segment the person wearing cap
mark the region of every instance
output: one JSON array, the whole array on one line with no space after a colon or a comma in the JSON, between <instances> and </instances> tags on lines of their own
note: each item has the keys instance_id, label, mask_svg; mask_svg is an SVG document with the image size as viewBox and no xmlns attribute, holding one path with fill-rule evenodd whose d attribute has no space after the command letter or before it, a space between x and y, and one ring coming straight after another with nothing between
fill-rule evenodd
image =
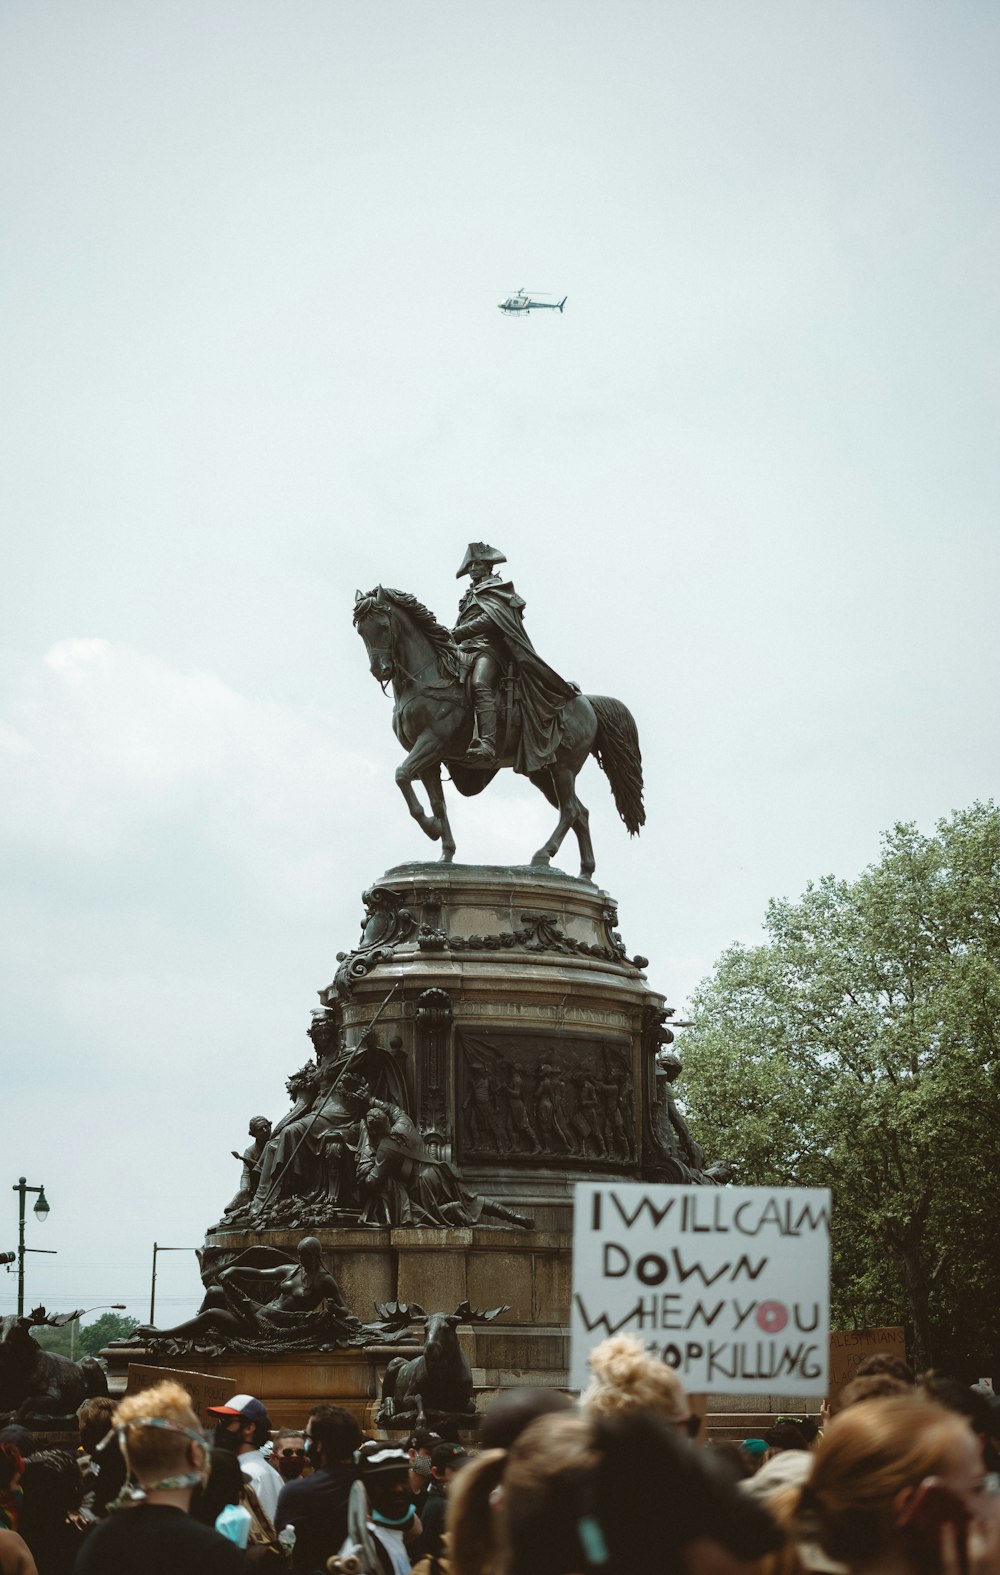
<instances>
[{"instance_id":1,"label":"person wearing cap","mask_svg":"<svg viewBox=\"0 0 1000 1575\"><path fill-rule=\"evenodd\" d=\"M406 1447L410 1462L410 1486L416 1513L421 1517L426 1498L430 1489L431 1475L431 1456L436 1445L444 1442L440 1434L425 1428L415 1430L407 1440Z\"/></svg>"},{"instance_id":2,"label":"person wearing cap","mask_svg":"<svg viewBox=\"0 0 1000 1575\"><path fill-rule=\"evenodd\" d=\"M355 1456L359 1484L364 1488L368 1506L367 1531L374 1541L376 1554L383 1567L383 1575L408 1575L411 1568L410 1548L421 1533L421 1524L415 1512L409 1485L409 1456L403 1448L380 1441L369 1441L361 1446ZM340 1550L342 1556L353 1552L356 1544L349 1535Z\"/></svg>"},{"instance_id":3,"label":"person wearing cap","mask_svg":"<svg viewBox=\"0 0 1000 1575\"><path fill-rule=\"evenodd\" d=\"M209 1413L217 1419L216 1438L225 1447L235 1448L241 1473L254 1492L264 1512L273 1524L276 1514L281 1483L280 1479L263 1454L262 1447L270 1436L271 1426L269 1414L261 1401L252 1396L240 1394L233 1397L225 1405L207 1408Z\"/></svg>"},{"instance_id":4,"label":"person wearing cap","mask_svg":"<svg viewBox=\"0 0 1000 1575\"><path fill-rule=\"evenodd\" d=\"M522 729L513 769L525 775L549 767L560 744L560 712L580 691L563 679L538 656L523 626L524 601L511 585L494 572L495 566L507 561L503 554L483 541L469 544L456 578L469 577L472 583L461 599L453 637L472 660L471 687L478 737L467 752L470 760L489 764L496 758L498 684L508 662L512 663L518 679Z\"/></svg>"},{"instance_id":5,"label":"person wearing cap","mask_svg":"<svg viewBox=\"0 0 1000 1575\"><path fill-rule=\"evenodd\" d=\"M232 1542L188 1514L193 1488L204 1480L210 1465L207 1446L188 1394L178 1383L166 1381L151 1389L124 1397L112 1419L129 1469L141 1494L139 1502L112 1514L91 1529L81 1545L73 1567L74 1575L223 1575L236 1575L247 1568L244 1553Z\"/></svg>"},{"instance_id":6,"label":"person wearing cap","mask_svg":"<svg viewBox=\"0 0 1000 1575\"><path fill-rule=\"evenodd\" d=\"M351 1487L357 1476L354 1453L361 1443L361 1430L354 1416L344 1408L327 1404L315 1406L306 1422L305 1441L309 1460L314 1469L309 1475L285 1483L280 1492L275 1519L276 1531L295 1526L295 1541L291 1567L296 1573L324 1569L328 1558L339 1550L347 1534L347 1507Z\"/></svg>"},{"instance_id":7,"label":"person wearing cap","mask_svg":"<svg viewBox=\"0 0 1000 1575\"><path fill-rule=\"evenodd\" d=\"M422 1531L413 1548L413 1558L428 1556L436 1560L443 1552L447 1500L450 1487L456 1476L470 1458L460 1444L442 1442L434 1447L431 1456L431 1482L421 1514Z\"/></svg>"}]
</instances>

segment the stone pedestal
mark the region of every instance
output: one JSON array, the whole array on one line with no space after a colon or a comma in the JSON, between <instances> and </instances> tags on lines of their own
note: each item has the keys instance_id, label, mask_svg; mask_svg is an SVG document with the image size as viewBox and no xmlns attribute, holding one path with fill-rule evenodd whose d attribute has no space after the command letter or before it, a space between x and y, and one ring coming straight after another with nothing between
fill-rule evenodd
<instances>
[{"instance_id":1,"label":"stone pedestal","mask_svg":"<svg viewBox=\"0 0 1000 1575\"><path fill-rule=\"evenodd\" d=\"M416 864L395 866L365 893L360 944L341 954L309 1031L322 1072L342 1073L344 1090L355 1075L406 1119L424 1157L460 1170L465 1201L431 1228L416 1190L409 1224L400 1224L400 1195L352 1197L339 1181L325 1194L332 1161L320 1141L311 1159L307 1133L298 1175L291 1159L270 1186L262 1212L223 1220L206 1236L205 1283L216 1283L220 1268L248 1248L274 1247L290 1258L303 1234L316 1235L350 1310L365 1322L376 1319L376 1303L417 1303L428 1312L510 1308L493 1323L461 1325L459 1336L481 1393L525 1382L561 1387L567 1383L573 1185L579 1178L643 1178L663 1159L654 1115L656 1050L670 1039L663 998L645 982L645 958L629 954L621 938L615 901L592 884L550 869ZM322 1399L347 1405L370 1427L385 1363L406 1347L374 1346L266 1358L192 1356L190 1365L205 1373L232 1373L234 1389L265 1398L276 1422L302 1423L308 1404ZM509 1210L532 1221L528 1230L510 1224ZM404 1191L413 1173L404 1162L398 1176Z\"/></svg>"}]
</instances>

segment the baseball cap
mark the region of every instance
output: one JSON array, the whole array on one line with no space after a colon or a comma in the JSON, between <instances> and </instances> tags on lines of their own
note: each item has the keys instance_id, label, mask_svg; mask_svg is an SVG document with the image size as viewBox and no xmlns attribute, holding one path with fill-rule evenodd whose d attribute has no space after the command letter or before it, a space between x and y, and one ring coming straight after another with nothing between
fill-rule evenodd
<instances>
[{"instance_id":1,"label":"baseball cap","mask_svg":"<svg viewBox=\"0 0 1000 1575\"><path fill-rule=\"evenodd\" d=\"M408 1472L411 1464L407 1452L400 1447L376 1440L366 1441L355 1453L354 1458L362 1480L386 1473Z\"/></svg>"},{"instance_id":2,"label":"baseball cap","mask_svg":"<svg viewBox=\"0 0 1000 1575\"><path fill-rule=\"evenodd\" d=\"M238 1394L221 1406L210 1406L205 1409L211 1415L225 1417L238 1417L251 1422L266 1422L270 1427L270 1418L266 1408L260 1400L248 1395Z\"/></svg>"},{"instance_id":3,"label":"baseball cap","mask_svg":"<svg viewBox=\"0 0 1000 1575\"><path fill-rule=\"evenodd\" d=\"M431 1454L431 1467L439 1472L460 1464L469 1458L467 1451L459 1444L448 1442L441 1442L436 1445Z\"/></svg>"}]
</instances>

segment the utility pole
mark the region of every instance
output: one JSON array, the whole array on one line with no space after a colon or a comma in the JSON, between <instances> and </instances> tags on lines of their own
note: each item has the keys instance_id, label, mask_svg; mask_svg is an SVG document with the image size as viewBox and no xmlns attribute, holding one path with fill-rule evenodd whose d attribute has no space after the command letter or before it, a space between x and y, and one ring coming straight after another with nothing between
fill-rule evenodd
<instances>
[{"instance_id":1,"label":"utility pole","mask_svg":"<svg viewBox=\"0 0 1000 1575\"><path fill-rule=\"evenodd\" d=\"M159 1253L179 1251L198 1251L194 1248L165 1246L161 1246L154 1241L153 1248L149 1324L153 1325L155 1321L155 1296L157 1273L157 1257Z\"/></svg>"}]
</instances>

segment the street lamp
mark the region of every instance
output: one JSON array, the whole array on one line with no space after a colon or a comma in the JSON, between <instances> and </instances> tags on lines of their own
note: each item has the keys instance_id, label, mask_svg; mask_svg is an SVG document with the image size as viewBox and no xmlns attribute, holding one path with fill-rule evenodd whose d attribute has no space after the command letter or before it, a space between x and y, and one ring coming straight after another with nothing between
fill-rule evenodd
<instances>
[{"instance_id":1,"label":"street lamp","mask_svg":"<svg viewBox=\"0 0 1000 1575\"><path fill-rule=\"evenodd\" d=\"M81 1310L77 1313L70 1326L70 1360L75 1360L75 1341L76 1331L82 1317L93 1310L126 1310L127 1304L95 1304L95 1306Z\"/></svg>"},{"instance_id":2,"label":"street lamp","mask_svg":"<svg viewBox=\"0 0 1000 1575\"><path fill-rule=\"evenodd\" d=\"M44 1186L28 1186L26 1179L23 1175L11 1189L19 1193L18 1289L18 1317L24 1317L24 1256L27 1251L37 1252L55 1255L55 1250L31 1248L25 1247L25 1218L26 1196L29 1192L39 1194L33 1210L39 1222L44 1223L50 1211L44 1192Z\"/></svg>"},{"instance_id":3,"label":"street lamp","mask_svg":"<svg viewBox=\"0 0 1000 1575\"><path fill-rule=\"evenodd\" d=\"M157 1280L157 1255L164 1252L185 1251L195 1251L199 1249L183 1247L162 1246L154 1241L153 1250L149 1321L150 1326L154 1325L156 1278Z\"/></svg>"}]
</instances>

